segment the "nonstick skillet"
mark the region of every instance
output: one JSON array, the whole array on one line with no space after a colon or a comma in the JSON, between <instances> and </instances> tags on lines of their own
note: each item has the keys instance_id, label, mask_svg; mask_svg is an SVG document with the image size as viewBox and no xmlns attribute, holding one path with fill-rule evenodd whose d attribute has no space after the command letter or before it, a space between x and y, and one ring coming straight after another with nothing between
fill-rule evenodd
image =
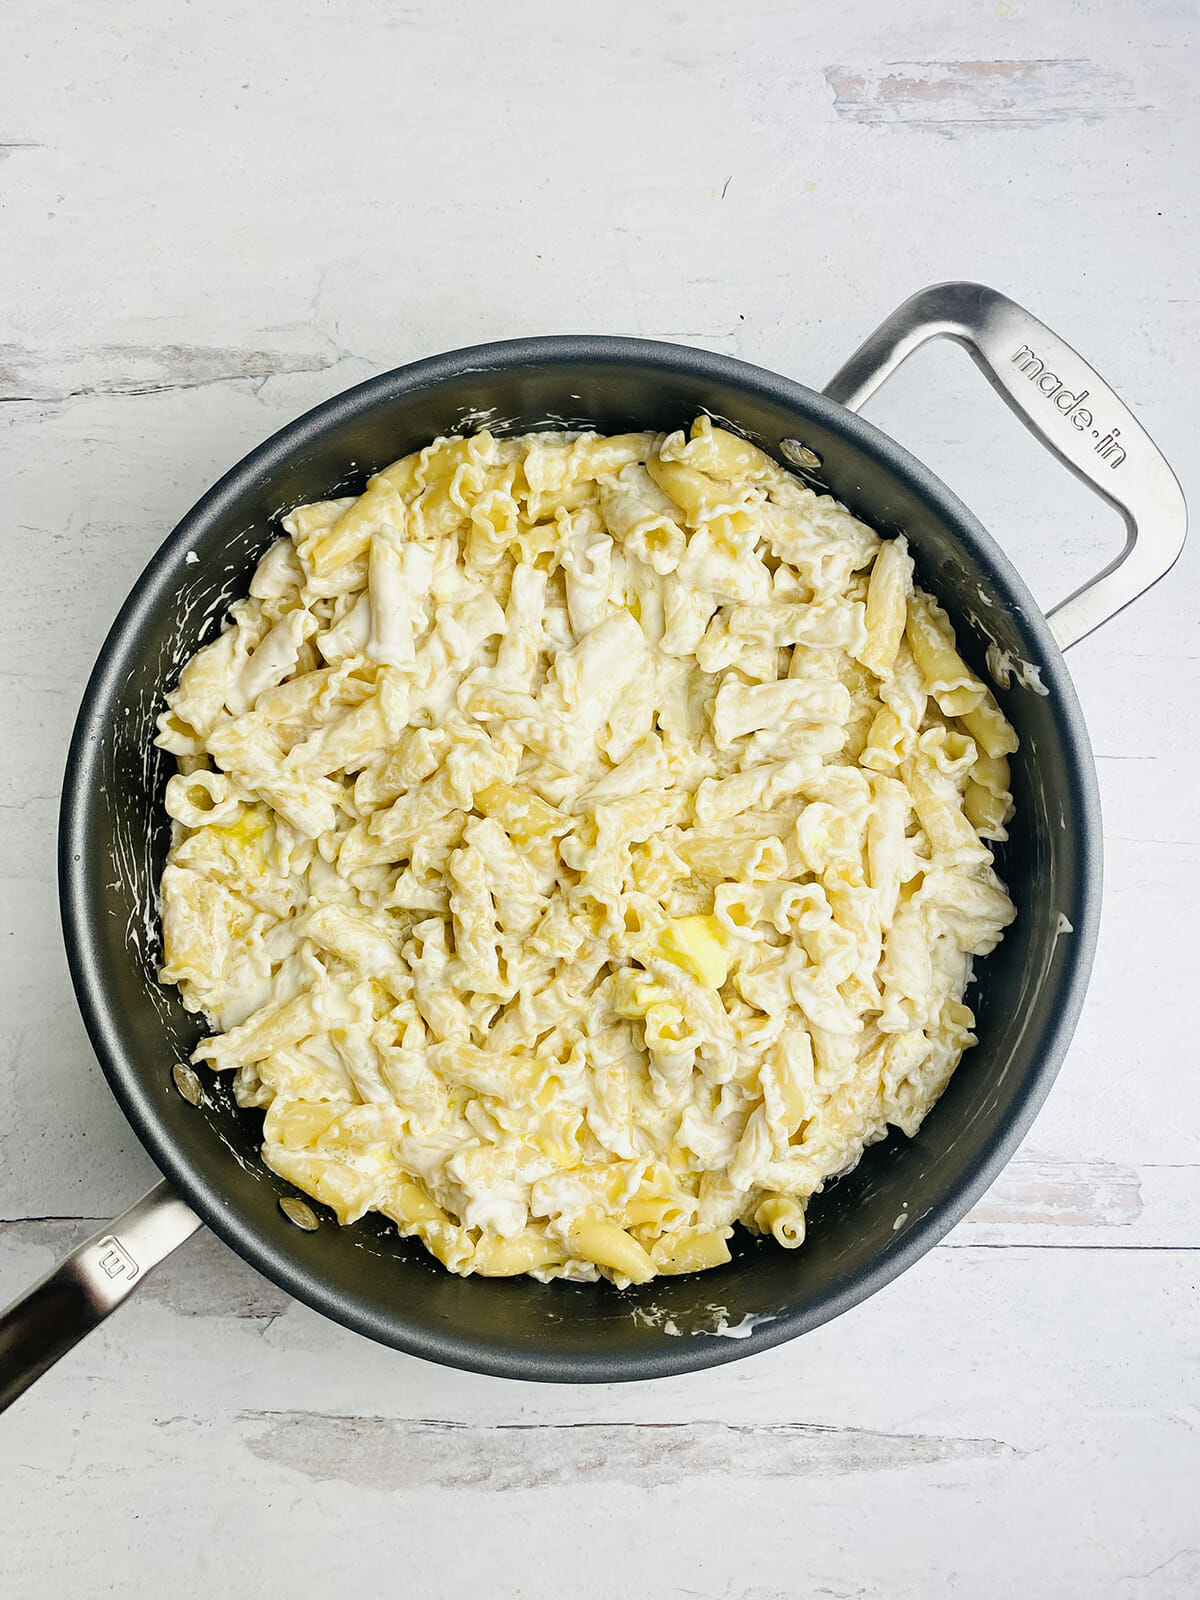
<instances>
[{"instance_id":1,"label":"nonstick skillet","mask_svg":"<svg viewBox=\"0 0 1200 1600\"><path fill-rule=\"evenodd\" d=\"M592 336L534 338L463 349L387 373L316 407L244 458L188 513L149 563L111 630L84 695L67 764L60 820L59 872L64 937L79 1005L109 1085L166 1180L53 1270L0 1318L0 1408L11 1401L121 1301L202 1222L284 1290L356 1331L414 1355L491 1374L558 1382L644 1379L710 1366L792 1339L868 1297L932 1247L990 1185L1026 1131L1049 1088L1076 1024L1092 962L1100 906L1101 833L1095 773L1080 708L1061 653L1165 575L1184 543L1186 513L1181 489L1161 454L1118 397L1061 339L1006 297L974 283L948 283L917 293L882 324L821 392L730 358L664 343ZM340 1229L326 1212L315 1232L299 1231L279 1208L290 1189L259 1160L261 1115L237 1109L225 1081L207 1078L199 1108L178 1092L172 1073L201 1036L201 1024L156 982L155 892L169 839L162 798L171 760L152 746L155 718L182 662L213 636L291 506L361 489L368 473L438 436L485 426L502 435L549 427L675 430L702 410L725 421L880 530L907 534L922 583L945 604L971 667L990 678L1022 744L1012 768L1016 818L997 864L1018 906L1018 919L971 989L979 1038L914 1140L894 1134L810 1204L808 1242L794 1253L743 1235L727 1267L616 1292L611 1285L452 1277L377 1215ZM962 344L1023 424L1124 517L1129 538L1123 555L1047 616L977 518L924 466L856 412L885 378L922 343L941 336Z\"/></svg>"}]
</instances>

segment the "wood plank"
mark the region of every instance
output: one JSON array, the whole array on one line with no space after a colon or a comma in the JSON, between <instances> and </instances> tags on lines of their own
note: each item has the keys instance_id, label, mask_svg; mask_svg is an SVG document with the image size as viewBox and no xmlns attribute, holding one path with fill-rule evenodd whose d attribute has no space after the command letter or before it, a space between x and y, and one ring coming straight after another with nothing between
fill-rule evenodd
<instances>
[{"instance_id":1,"label":"wood plank","mask_svg":"<svg viewBox=\"0 0 1200 1600\"><path fill-rule=\"evenodd\" d=\"M961 273L1005 289L1075 344L1127 398L1172 461L1190 476L1200 344L1196 214L1180 187L1200 138L1195 6L1082 7L1073 0L805 7L695 0L687 12L519 0L457 16L425 0L157 8L146 0L15 2L5 16L0 108L0 240L5 272L0 393L8 586L0 711L0 1219L0 1303L155 1178L92 1061L66 977L55 903L54 830L63 759L83 685L111 619L162 536L228 466L291 417L375 371L478 340L585 327L696 342L819 386L889 309L918 286ZM207 1235L197 1236L110 1322L0 1421L0 1593L15 1600L93 1600L93 1596L441 1597L940 1600L1190 1600L1200 1592L1196 1361L1200 1092L1192 1015L1200 890L1195 707L1200 701L1200 548L1194 540L1173 575L1069 656L1098 759L1107 840L1105 917L1090 998L1059 1080L1018 1158L947 1241L871 1302L798 1343L689 1379L608 1389L535 1388L437 1369L367 1344L291 1302ZM904 367L867 413L962 495L1048 606L1119 551L1121 524L1023 433L958 350L937 348Z\"/></svg>"},{"instance_id":2,"label":"wood plank","mask_svg":"<svg viewBox=\"0 0 1200 1600\"><path fill-rule=\"evenodd\" d=\"M460 1592L557 1597L565 1581L586 1600L628 1590L684 1596L862 1594L925 1600L968 1576L973 1597L1093 1595L1106 1585L1117 1595L1184 1596L1193 1578L1200 1440L1187 1353L1199 1308L1191 1253L1167 1251L940 1250L870 1303L798 1343L714 1372L649 1385L562 1388L513 1384L441 1370L374 1347L295 1307L280 1318L183 1315L148 1297L133 1302L7 1415L0 1478L7 1533L2 1566L25 1575L28 1600L88 1594L98 1572L120 1573L123 1593L150 1590L166 1571L181 1597L212 1594L237 1529L237 1569L227 1593L257 1595L281 1581L302 1600L352 1572L357 1593L387 1595L399 1576L433 1600ZM1097 1318L1091 1308L1110 1303L1121 1316Z\"/></svg>"}]
</instances>

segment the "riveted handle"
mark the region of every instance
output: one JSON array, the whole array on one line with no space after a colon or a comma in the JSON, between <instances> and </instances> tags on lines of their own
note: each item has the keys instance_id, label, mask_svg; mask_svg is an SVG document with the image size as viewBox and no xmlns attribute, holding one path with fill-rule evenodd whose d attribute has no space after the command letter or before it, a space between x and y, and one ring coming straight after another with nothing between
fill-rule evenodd
<instances>
[{"instance_id":1,"label":"riveted handle","mask_svg":"<svg viewBox=\"0 0 1200 1600\"><path fill-rule=\"evenodd\" d=\"M164 1181L102 1230L83 1243L0 1315L0 1412L6 1408L136 1289L148 1273L200 1226L200 1220Z\"/></svg>"},{"instance_id":2,"label":"riveted handle","mask_svg":"<svg viewBox=\"0 0 1200 1600\"><path fill-rule=\"evenodd\" d=\"M996 291L976 283L954 282L933 286L913 295L879 326L825 386L825 395L855 412L914 351L931 339L947 337L965 348L991 384L1030 431L1122 516L1128 533L1125 549L1106 568L1048 613L1051 630L1064 650L1110 619L1167 573L1183 549L1187 526L1186 504L1180 485L1160 451L1118 396L1071 347L1023 308Z\"/></svg>"}]
</instances>

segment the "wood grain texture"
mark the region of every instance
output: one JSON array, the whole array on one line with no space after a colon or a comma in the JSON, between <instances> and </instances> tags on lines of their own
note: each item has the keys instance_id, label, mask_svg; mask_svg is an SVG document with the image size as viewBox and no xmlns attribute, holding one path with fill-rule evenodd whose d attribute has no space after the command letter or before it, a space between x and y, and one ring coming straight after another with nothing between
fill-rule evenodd
<instances>
[{"instance_id":1,"label":"wood grain texture","mask_svg":"<svg viewBox=\"0 0 1200 1600\"><path fill-rule=\"evenodd\" d=\"M797 8L775 0L654 8L512 0L506 7L214 0L192 7L13 0L0 27L1 428L8 605L0 686L0 1302L155 1179L92 1060L66 977L55 901L54 832L63 761L82 687L110 621L162 537L227 466L296 414L377 371L478 340L585 328L694 342L819 385L887 311L922 283L973 276L1024 301L1112 380L1195 492L1190 395L1200 363L1199 223L1186 181L1200 140L1194 5L1007 0ZM1194 1070L1200 838L1194 813L1200 674L1200 560L1193 542L1170 579L1070 654L1099 766L1106 834L1105 915L1090 998L1060 1077L1021 1154L946 1242L866 1305L793 1345L690 1379L606 1389L538 1388L437 1369L376 1347L312 1315L203 1233L190 1240L119 1314L0 1420L0 1594L22 1600L342 1594L607 1599L614 1594L742 1600L835 1596L893 1600L1182 1600L1200 1593L1200 1413L1197 1400L1200 1076ZM1049 606L1118 552L1120 524L1022 433L959 351L939 347L902 369L869 412L965 498Z\"/></svg>"},{"instance_id":2,"label":"wood grain texture","mask_svg":"<svg viewBox=\"0 0 1200 1600\"><path fill-rule=\"evenodd\" d=\"M143 344L103 345L77 350L33 351L14 344L0 345L0 404L30 403L44 405L103 395L144 395L239 382L255 384L280 375L321 371L336 364L337 355L331 348L321 353L310 350L214 348L177 343Z\"/></svg>"},{"instance_id":3,"label":"wood grain texture","mask_svg":"<svg viewBox=\"0 0 1200 1600\"><path fill-rule=\"evenodd\" d=\"M1127 77L1080 58L1074 59L893 62L863 71L846 66L829 66L824 75L834 95L834 110L840 117L864 125L904 124L941 131L988 126L1028 129L1063 120L1092 123L1139 106Z\"/></svg>"},{"instance_id":4,"label":"wood grain texture","mask_svg":"<svg viewBox=\"0 0 1200 1600\"><path fill-rule=\"evenodd\" d=\"M886 1434L805 1424L643 1423L632 1426L597 1422L564 1424L508 1423L486 1427L428 1419L401 1422L381 1417L336 1417L305 1412L253 1413L240 1416L250 1452L265 1463L279 1464L322 1483L335 1480L353 1487L398 1491L475 1489L491 1493L609 1484L648 1489L705 1479L759 1483L772 1479L871 1473L928 1465L1017 1456L1019 1452L997 1440Z\"/></svg>"}]
</instances>

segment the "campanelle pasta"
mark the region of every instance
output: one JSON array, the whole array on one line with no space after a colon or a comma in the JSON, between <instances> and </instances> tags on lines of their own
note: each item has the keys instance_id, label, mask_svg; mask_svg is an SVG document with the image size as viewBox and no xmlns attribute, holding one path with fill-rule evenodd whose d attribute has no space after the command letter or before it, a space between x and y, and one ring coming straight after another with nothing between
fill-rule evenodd
<instances>
[{"instance_id":1,"label":"campanelle pasta","mask_svg":"<svg viewBox=\"0 0 1200 1600\"><path fill-rule=\"evenodd\" d=\"M265 1162L346 1222L380 1211L455 1272L636 1282L720 1265L736 1222L794 1248L804 1241L806 1200L894 1125L913 1135L974 1037L964 986L1015 914L989 851L1011 813L1007 760L1017 741L990 692L959 657L945 613L916 587L904 537L883 541L829 497L817 496L751 444L701 418L684 433L443 438L374 476L363 494L293 511L220 637L189 660L168 700L157 741L179 759L165 797L176 831L162 882L163 979L212 1025L192 1059L233 1077L239 1104L263 1108Z\"/></svg>"}]
</instances>

